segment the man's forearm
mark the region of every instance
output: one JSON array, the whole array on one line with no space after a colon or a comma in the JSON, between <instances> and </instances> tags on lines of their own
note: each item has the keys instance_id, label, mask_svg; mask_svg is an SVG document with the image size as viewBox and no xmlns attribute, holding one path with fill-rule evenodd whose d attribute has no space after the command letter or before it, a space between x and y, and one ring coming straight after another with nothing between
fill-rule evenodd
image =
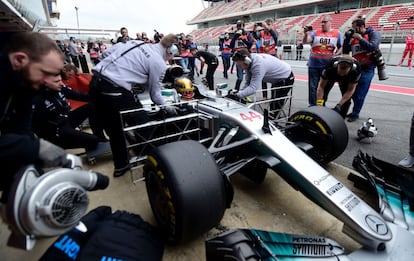
<instances>
[{"instance_id":1,"label":"man's forearm","mask_svg":"<svg viewBox=\"0 0 414 261\"><path fill-rule=\"evenodd\" d=\"M324 89L327 81L321 78L318 85L317 90L317 99L323 99L324 93Z\"/></svg>"},{"instance_id":2,"label":"man's forearm","mask_svg":"<svg viewBox=\"0 0 414 261\"><path fill-rule=\"evenodd\" d=\"M356 84L352 84L352 85L348 87L348 89L343 95L339 102L339 103L341 106L350 99L351 99L352 96L355 90L356 86Z\"/></svg>"}]
</instances>

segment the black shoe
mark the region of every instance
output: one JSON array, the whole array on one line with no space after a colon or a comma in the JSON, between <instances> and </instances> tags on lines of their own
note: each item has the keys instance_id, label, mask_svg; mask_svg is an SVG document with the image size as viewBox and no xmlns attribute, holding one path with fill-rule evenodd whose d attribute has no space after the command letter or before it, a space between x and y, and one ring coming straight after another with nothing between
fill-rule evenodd
<instances>
[{"instance_id":1,"label":"black shoe","mask_svg":"<svg viewBox=\"0 0 414 261\"><path fill-rule=\"evenodd\" d=\"M351 117L352 116L352 112L348 114L347 113L346 117Z\"/></svg>"},{"instance_id":2,"label":"black shoe","mask_svg":"<svg viewBox=\"0 0 414 261\"><path fill-rule=\"evenodd\" d=\"M131 165L129 164L126 165L126 166L122 168L114 169L114 171L113 176L116 177L120 177L124 175L125 173L131 169Z\"/></svg>"},{"instance_id":3,"label":"black shoe","mask_svg":"<svg viewBox=\"0 0 414 261\"><path fill-rule=\"evenodd\" d=\"M347 121L349 122L353 122L357 120L358 119L360 118L358 116L354 116L352 115L348 117Z\"/></svg>"}]
</instances>

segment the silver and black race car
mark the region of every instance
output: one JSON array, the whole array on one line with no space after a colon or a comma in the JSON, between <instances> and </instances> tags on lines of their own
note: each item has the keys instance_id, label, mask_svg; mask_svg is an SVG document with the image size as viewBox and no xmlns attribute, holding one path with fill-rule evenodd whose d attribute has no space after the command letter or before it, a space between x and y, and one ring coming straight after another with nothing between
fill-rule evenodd
<instances>
[{"instance_id":1,"label":"silver and black race car","mask_svg":"<svg viewBox=\"0 0 414 261\"><path fill-rule=\"evenodd\" d=\"M323 165L336 159L346 148L348 141L348 131L343 119L336 111L324 107L314 106L295 112L282 122L275 118L271 118L265 105L256 110L252 104L233 100L231 95L223 96L226 91L218 87L215 91L206 90L203 86L196 86L194 95L185 94L181 96L189 98L184 102L174 103L182 113L172 118L157 119L139 126L125 126L124 130L132 148L138 154L132 161L140 162L145 158L144 175L149 199L155 218L168 241L175 243L191 240L218 225L233 198L233 189L229 177L235 174L241 174L258 183L263 182L268 169L273 170L296 189L344 223L344 232L364 247L351 255L347 255L343 252L328 251L324 254L295 255L285 256L283 260L310 258L337 258L331 260L370 260L376 258L383 260L391 260L395 253L404 257L413 256L413 250L409 246L414 244L414 235L406 229L387 221L380 214L324 169ZM176 102L181 94L174 92L183 86L176 78L166 93ZM333 248L332 241L326 239L323 247ZM271 258L261 260L280 260L268 253ZM263 105L261 101L255 100L255 105ZM290 97L280 97L275 99L287 99ZM228 259L232 260L251 260L249 259ZM153 106L149 106L150 110L154 110ZM291 244L292 248L299 245ZM220 249L219 244L215 249Z\"/></svg>"}]
</instances>

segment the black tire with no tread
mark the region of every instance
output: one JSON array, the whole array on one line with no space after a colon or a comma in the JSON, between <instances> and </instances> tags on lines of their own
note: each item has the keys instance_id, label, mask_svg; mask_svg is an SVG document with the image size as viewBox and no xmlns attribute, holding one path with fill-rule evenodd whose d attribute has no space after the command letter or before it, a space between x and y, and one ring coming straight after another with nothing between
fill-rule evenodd
<instances>
[{"instance_id":1,"label":"black tire with no tread","mask_svg":"<svg viewBox=\"0 0 414 261\"><path fill-rule=\"evenodd\" d=\"M223 176L220 171L214 159L207 149L197 141L188 140L170 143L160 146L149 154L147 163L144 169L147 191L152 210L157 221L168 241L174 243L184 242L199 236L218 224L223 217L226 206L226 194Z\"/></svg>"},{"instance_id":2,"label":"black tire with no tread","mask_svg":"<svg viewBox=\"0 0 414 261\"><path fill-rule=\"evenodd\" d=\"M295 113L290 117L290 121L293 122L298 123L298 127L287 131L286 136L293 142L304 142L312 145L313 149L308 152L308 155L320 164L326 164L332 161L342 154L347 147L349 135L348 134L348 129L343 119L338 113L331 109L319 106L314 106L301 110Z\"/></svg>"}]
</instances>

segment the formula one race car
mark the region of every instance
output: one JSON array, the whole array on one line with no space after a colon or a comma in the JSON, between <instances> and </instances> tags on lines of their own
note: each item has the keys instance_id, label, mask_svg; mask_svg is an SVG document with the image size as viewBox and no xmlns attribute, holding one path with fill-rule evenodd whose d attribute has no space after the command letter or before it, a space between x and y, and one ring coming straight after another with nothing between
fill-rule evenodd
<instances>
[{"instance_id":1,"label":"formula one race car","mask_svg":"<svg viewBox=\"0 0 414 261\"><path fill-rule=\"evenodd\" d=\"M346 148L348 141L348 131L343 119L337 112L324 107L314 106L293 113L286 122L282 123L269 119L269 111L265 108L262 113L253 109L248 104L244 104L222 95L226 91L221 89L211 91L201 86L196 86L191 100L174 104L178 109L178 115L171 118L159 119L137 126L125 126L124 130L131 147L138 155L130 160L138 163L145 158L144 175L148 196L155 218L168 241L175 243L191 240L218 225L233 198L233 189L228 177L234 174L239 173L258 183L263 182L268 169L272 169L292 186L344 223L344 232L366 248L368 254L399 249L404 241L414 244L414 237L406 236L408 232L386 222L383 217L323 168L323 165L337 158ZM173 88L164 90L176 102L179 95ZM154 106L148 105L147 110L157 111ZM403 242L394 235L403 236ZM180 81L176 77L172 86ZM132 132L134 139L128 139Z\"/></svg>"}]
</instances>

